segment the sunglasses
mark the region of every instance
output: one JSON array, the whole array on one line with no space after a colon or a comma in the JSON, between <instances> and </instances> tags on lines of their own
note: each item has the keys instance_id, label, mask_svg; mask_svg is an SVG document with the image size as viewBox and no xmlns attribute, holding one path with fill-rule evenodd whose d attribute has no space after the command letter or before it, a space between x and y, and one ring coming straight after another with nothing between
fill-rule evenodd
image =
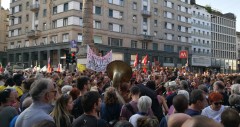
<instances>
[{"instance_id":1,"label":"sunglasses","mask_svg":"<svg viewBox=\"0 0 240 127\"><path fill-rule=\"evenodd\" d=\"M214 105L222 105L224 103L222 102L215 102Z\"/></svg>"}]
</instances>

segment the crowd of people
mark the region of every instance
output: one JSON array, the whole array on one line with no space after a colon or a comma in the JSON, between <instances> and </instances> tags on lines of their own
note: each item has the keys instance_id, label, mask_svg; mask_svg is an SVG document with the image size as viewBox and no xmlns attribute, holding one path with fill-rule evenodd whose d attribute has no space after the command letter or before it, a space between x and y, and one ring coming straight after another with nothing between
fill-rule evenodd
<instances>
[{"instance_id":1,"label":"crowd of people","mask_svg":"<svg viewBox=\"0 0 240 127\"><path fill-rule=\"evenodd\" d=\"M180 69L159 68L145 73L140 70L134 71L129 82L121 82L117 88L112 86L110 78L105 72L95 72L90 70L86 70L82 72L68 72L70 71L48 73L44 72L21 71L15 72L6 71L0 75L0 127L203 127L207 126L216 127L238 127L240 123L240 75L236 73L232 74L223 74L219 73L215 74L207 71L203 73L194 73L186 71L184 68Z\"/></svg>"}]
</instances>

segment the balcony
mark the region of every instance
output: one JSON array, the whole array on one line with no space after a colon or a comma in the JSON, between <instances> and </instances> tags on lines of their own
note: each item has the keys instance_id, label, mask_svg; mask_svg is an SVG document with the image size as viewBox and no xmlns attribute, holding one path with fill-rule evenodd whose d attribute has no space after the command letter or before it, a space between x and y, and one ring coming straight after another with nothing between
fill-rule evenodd
<instances>
[{"instance_id":1,"label":"balcony","mask_svg":"<svg viewBox=\"0 0 240 127\"><path fill-rule=\"evenodd\" d=\"M151 12L146 10L142 10L141 13L144 17L145 16L150 17L151 16Z\"/></svg>"},{"instance_id":2,"label":"balcony","mask_svg":"<svg viewBox=\"0 0 240 127\"><path fill-rule=\"evenodd\" d=\"M41 31L39 30L32 30L26 33L28 38L32 38L35 39L39 37L41 33Z\"/></svg>"},{"instance_id":3,"label":"balcony","mask_svg":"<svg viewBox=\"0 0 240 127\"><path fill-rule=\"evenodd\" d=\"M141 40L146 41L153 41L153 36L144 34L140 35L141 37L140 41Z\"/></svg>"},{"instance_id":4,"label":"balcony","mask_svg":"<svg viewBox=\"0 0 240 127\"><path fill-rule=\"evenodd\" d=\"M30 10L34 12L37 12L38 11L40 7L38 3L34 4L33 3L30 7Z\"/></svg>"},{"instance_id":5,"label":"balcony","mask_svg":"<svg viewBox=\"0 0 240 127\"><path fill-rule=\"evenodd\" d=\"M199 52L195 51L195 53L193 50L192 55L207 56L210 57L212 55L209 53L201 51Z\"/></svg>"},{"instance_id":6,"label":"balcony","mask_svg":"<svg viewBox=\"0 0 240 127\"><path fill-rule=\"evenodd\" d=\"M197 41L192 41L192 45L194 45L204 47L211 47L210 44L204 43L204 44Z\"/></svg>"}]
</instances>

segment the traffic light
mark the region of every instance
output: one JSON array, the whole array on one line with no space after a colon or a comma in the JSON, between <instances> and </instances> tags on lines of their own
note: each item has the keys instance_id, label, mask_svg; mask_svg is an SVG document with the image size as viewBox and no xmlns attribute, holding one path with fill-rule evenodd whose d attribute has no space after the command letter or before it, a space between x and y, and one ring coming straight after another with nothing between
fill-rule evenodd
<instances>
[{"instance_id":1,"label":"traffic light","mask_svg":"<svg viewBox=\"0 0 240 127\"><path fill-rule=\"evenodd\" d=\"M66 63L71 63L72 61L72 55L68 53L66 53Z\"/></svg>"},{"instance_id":2,"label":"traffic light","mask_svg":"<svg viewBox=\"0 0 240 127\"><path fill-rule=\"evenodd\" d=\"M76 56L74 55L76 55L74 51L72 54L71 52L71 58L72 56L71 63L76 63Z\"/></svg>"}]
</instances>

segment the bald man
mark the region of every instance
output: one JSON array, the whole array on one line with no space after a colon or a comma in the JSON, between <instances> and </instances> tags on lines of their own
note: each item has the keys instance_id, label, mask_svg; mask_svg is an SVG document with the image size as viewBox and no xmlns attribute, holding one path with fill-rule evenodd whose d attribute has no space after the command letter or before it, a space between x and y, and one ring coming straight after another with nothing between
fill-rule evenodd
<instances>
[{"instance_id":1,"label":"bald man","mask_svg":"<svg viewBox=\"0 0 240 127\"><path fill-rule=\"evenodd\" d=\"M188 115L183 113L175 113L177 114L173 114L169 116L168 123L167 122L168 126L169 127L181 127L182 125L186 120L191 118L192 117Z\"/></svg>"},{"instance_id":2,"label":"bald man","mask_svg":"<svg viewBox=\"0 0 240 127\"><path fill-rule=\"evenodd\" d=\"M216 122L212 119L209 118L205 116L197 115L199 116L195 116L187 120L183 123L181 127L223 127L222 124Z\"/></svg>"}]
</instances>

